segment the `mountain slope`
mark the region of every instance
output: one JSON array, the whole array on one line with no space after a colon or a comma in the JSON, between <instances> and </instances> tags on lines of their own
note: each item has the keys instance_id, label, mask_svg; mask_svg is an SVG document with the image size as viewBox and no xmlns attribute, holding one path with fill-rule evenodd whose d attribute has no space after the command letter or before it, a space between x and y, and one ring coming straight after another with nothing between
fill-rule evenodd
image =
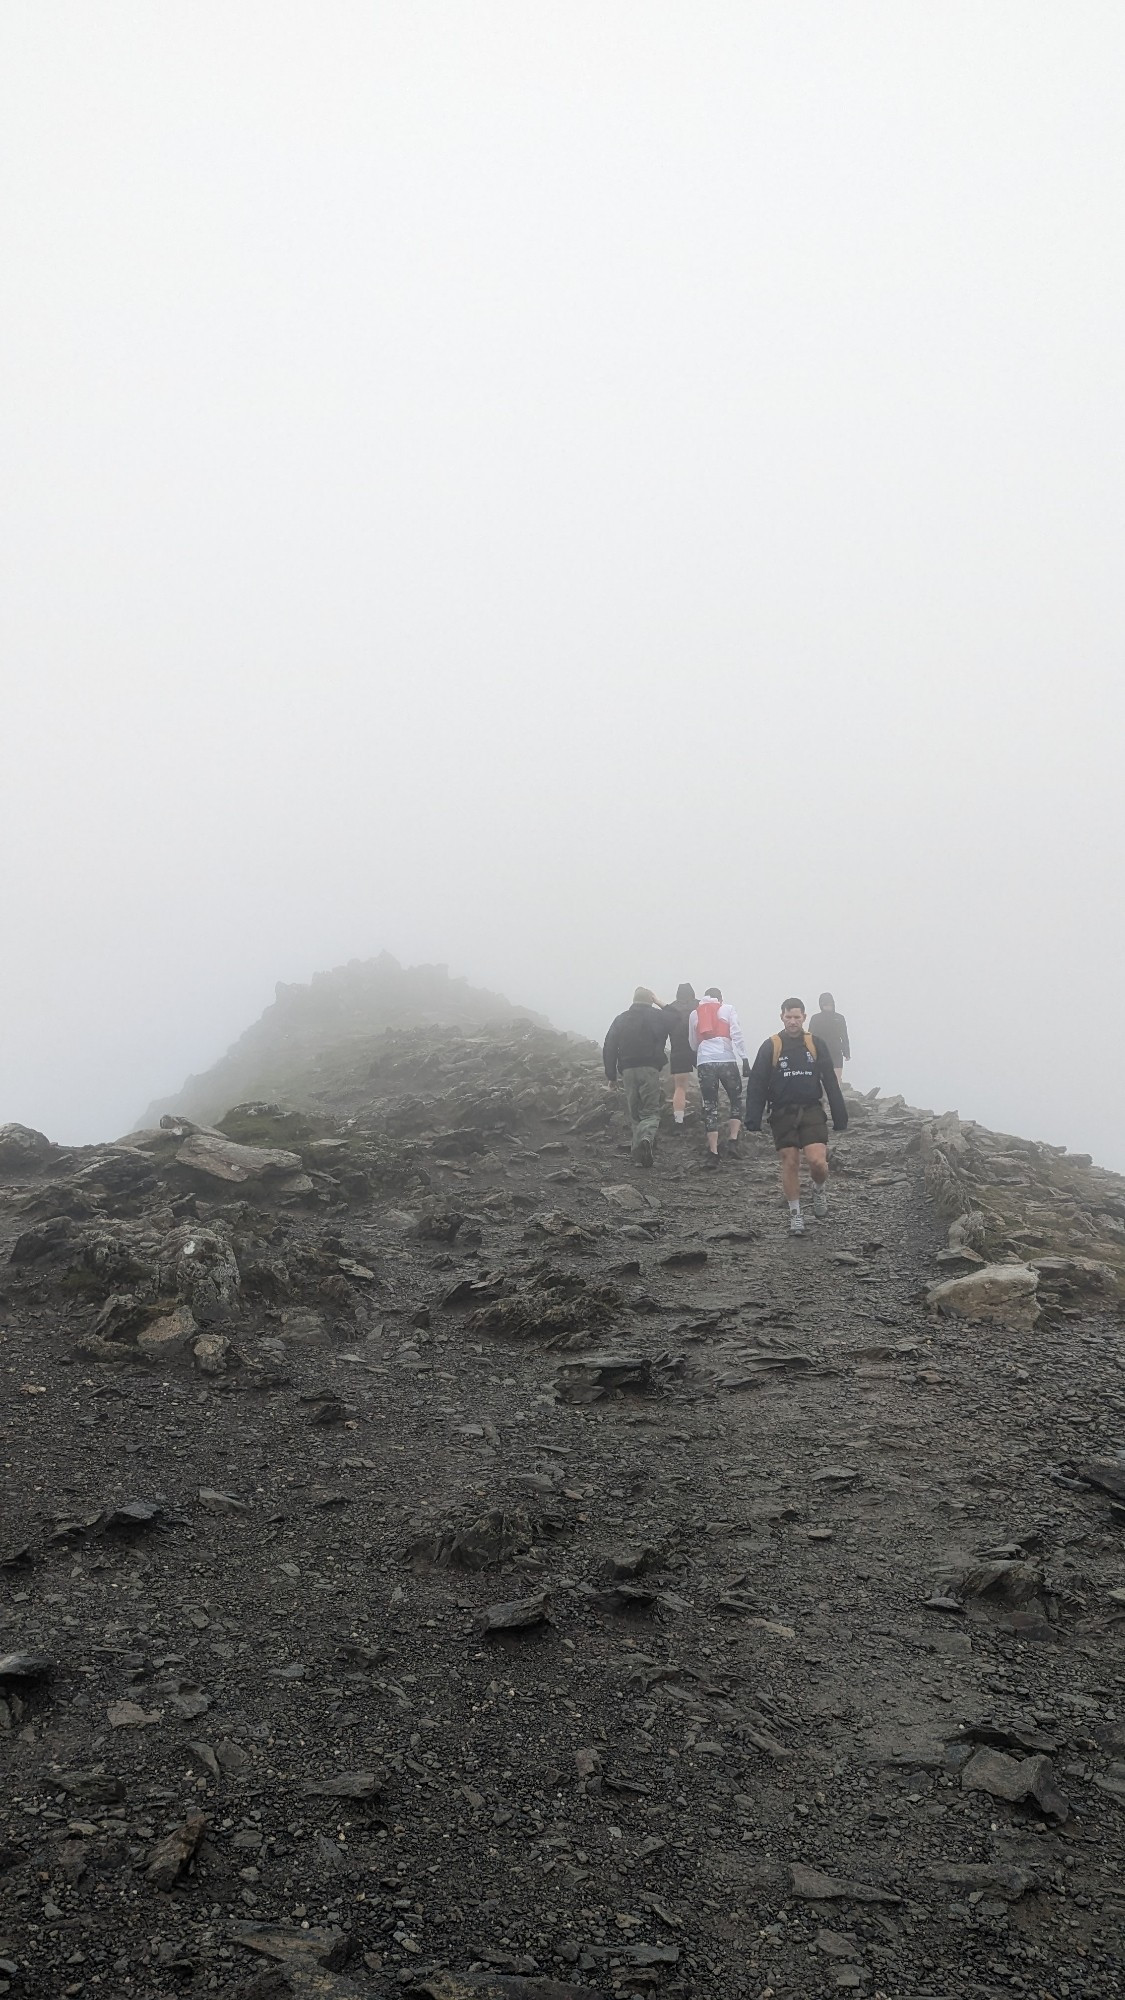
<instances>
[{"instance_id":1,"label":"mountain slope","mask_svg":"<svg viewBox=\"0 0 1125 2000\"><path fill-rule=\"evenodd\" d=\"M833 1139L830 1215L793 1241L765 1136L704 1176L699 1115L662 1135L653 1172L630 1170L620 1095L606 1090L595 1045L527 1024L485 1033L392 1027L349 1068L345 1041L316 1110L235 1109L216 1134L175 1127L73 1151L0 1131L0 1355L9 1389L0 1592L0 1847L13 2000L79 1992L158 2000L195 1988L238 2000L758 2000L855 1990L879 1995L1047 1993L1102 2000L1122 1991L1119 1923L1125 1769L1123 1576L1125 1343L1111 1266L1123 1184L1080 1161L889 1101L850 1099L850 1129ZM1036 1278L1011 1324L935 1310L927 1288L987 1256Z\"/></svg>"},{"instance_id":2,"label":"mountain slope","mask_svg":"<svg viewBox=\"0 0 1125 2000\"><path fill-rule=\"evenodd\" d=\"M435 1024L465 1028L525 1019L544 1026L543 1017L515 1006L503 996L450 977L446 966L427 965L405 968L386 951L373 960L355 961L314 977L309 984L277 984L275 1001L210 1070L189 1078L176 1094L151 1104L140 1123L154 1126L165 1113L207 1123L238 1103L258 1099L276 1100L286 1107L309 1108L318 1104L327 1072L340 1067L350 1071L363 1061L363 1043L389 1029Z\"/></svg>"}]
</instances>

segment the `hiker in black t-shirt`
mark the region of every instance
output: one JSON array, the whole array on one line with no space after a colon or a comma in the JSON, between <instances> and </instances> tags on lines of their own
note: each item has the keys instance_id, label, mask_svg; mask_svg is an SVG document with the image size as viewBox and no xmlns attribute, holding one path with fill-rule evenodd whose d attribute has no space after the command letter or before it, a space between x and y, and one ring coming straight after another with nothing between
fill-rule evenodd
<instances>
[{"instance_id":1,"label":"hiker in black t-shirt","mask_svg":"<svg viewBox=\"0 0 1125 2000\"><path fill-rule=\"evenodd\" d=\"M803 1151L814 1183L813 1213L819 1220L827 1216L828 1130L823 1098L826 1094L836 1132L847 1129L848 1115L828 1045L805 1031L804 1001L792 996L781 1003L782 1033L764 1040L755 1058L747 1088L746 1123L749 1130L760 1130L763 1112L769 1104L770 1124L778 1154L782 1188L790 1211L790 1234L804 1234L799 1195L800 1156Z\"/></svg>"},{"instance_id":2,"label":"hiker in black t-shirt","mask_svg":"<svg viewBox=\"0 0 1125 2000\"><path fill-rule=\"evenodd\" d=\"M832 994L826 992L819 995L819 1011L809 1020L809 1031L814 1038L822 1040L828 1048L831 1055L837 1081L842 1081L843 1064L851 1055L846 1018L836 1010Z\"/></svg>"}]
</instances>

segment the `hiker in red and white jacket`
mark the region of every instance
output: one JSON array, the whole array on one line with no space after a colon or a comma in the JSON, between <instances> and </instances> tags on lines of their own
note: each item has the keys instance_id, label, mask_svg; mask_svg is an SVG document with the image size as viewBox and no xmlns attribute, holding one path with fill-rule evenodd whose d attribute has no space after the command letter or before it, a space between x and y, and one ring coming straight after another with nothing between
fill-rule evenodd
<instances>
[{"instance_id":1,"label":"hiker in red and white jacket","mask_svg":"<svg viewBox=\"0 0 1125 2000\"><path fill-rule=\"evenodd\" d=\"M708 1148L703 1167L714 1170L719 1167L719 1091L721 1085L728 1099L730 1152L737 1154L742 1115L742 1075L749 1075L749 1061L738 1017L732 1005L724 1002L720 988L709 988L688 1019L688 1040L695 1055Z\"/></svg>"}]
</instances>

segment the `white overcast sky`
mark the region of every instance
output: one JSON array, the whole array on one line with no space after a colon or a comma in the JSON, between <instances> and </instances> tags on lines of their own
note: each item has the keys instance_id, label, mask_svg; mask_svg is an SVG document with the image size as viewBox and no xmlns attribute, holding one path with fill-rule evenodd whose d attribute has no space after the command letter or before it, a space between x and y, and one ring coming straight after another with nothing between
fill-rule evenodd
<instances>
[{"instance_id":1,"label":"white overcast sky","mask_svg":"<svg viewBox=\"0 0 1125 2000\"><path fill-rule=\"evenodd\" d=\"M854 1080L1125 1164L1120 1056L1125 588L1125 11L1118 0L823 0L823 4L537 0L4 0L0 7L0 1113L69 1140L113 1135L226 1046L286 981L382 948L450 966L599 1036L635 983L720 982L758 1040L785 992L832 988L853 1025Z\"/></svg>"}]
</instances>

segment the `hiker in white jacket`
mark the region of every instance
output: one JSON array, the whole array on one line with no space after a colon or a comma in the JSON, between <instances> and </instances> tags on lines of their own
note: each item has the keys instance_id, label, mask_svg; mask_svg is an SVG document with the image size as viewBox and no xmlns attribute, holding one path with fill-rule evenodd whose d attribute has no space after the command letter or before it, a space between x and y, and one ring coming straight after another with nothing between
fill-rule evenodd
<instances>
[{"instance_id":1,"label":"hiker in white jacket","mask_svg":"<svg viewBox=\"0 0 1125 2000\"><path fill-rule=\"evenodd\" d=\"M749 1059L737 1014L717 987L711 987L690 1015L688 1026L688 1040L695 1055L708 1147L704 1168L718 1169L719 1090L721 1084L729 1103L729 1151L736 1157L742 1117L742 1076L749 1071Z\"/></svg>"}]
</instances>

